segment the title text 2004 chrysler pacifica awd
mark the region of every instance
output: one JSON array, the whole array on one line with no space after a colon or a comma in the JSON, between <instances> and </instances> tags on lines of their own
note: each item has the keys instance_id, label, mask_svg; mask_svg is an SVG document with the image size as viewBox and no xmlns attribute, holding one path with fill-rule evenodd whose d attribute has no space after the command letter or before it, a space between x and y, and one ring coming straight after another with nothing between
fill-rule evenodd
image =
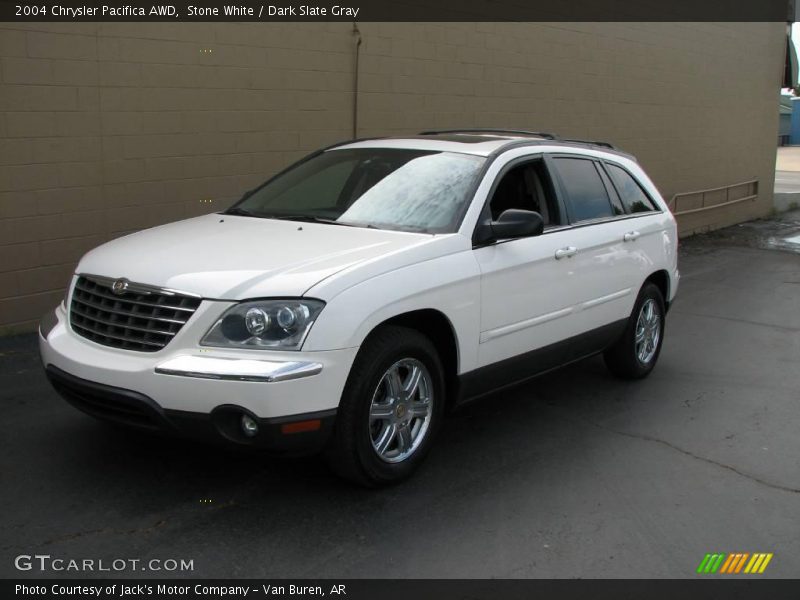
<instances>
[{"instance_id":1,"label":"title text 2004 chrysler pacifica awd","mask_svg":"<svg viewBox=\"0 0 800 600\"><path fill-rule=\"evenodd\" d=\"M407 476L427 454L448 407L601 351L610 370L621 377L643 378L655 367L664 336L665 316L678 284L676 223L658 191L634 159L606 144L561 139L549 134L496 130L463 130L348 142L314 153L248 193L229 210L149 229L107 243L82 257L64 303L41 320L41 356L52 385L72 404L95 417L139 428L212 438L287 453L324 451L337 473L368 486L389 483Z\"/></svg>"}]
</instances>

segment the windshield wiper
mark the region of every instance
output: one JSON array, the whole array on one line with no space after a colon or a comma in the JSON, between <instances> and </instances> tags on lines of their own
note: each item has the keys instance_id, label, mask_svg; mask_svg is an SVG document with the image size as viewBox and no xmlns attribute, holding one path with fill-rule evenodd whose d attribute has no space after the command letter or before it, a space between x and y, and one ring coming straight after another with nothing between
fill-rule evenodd
<instances>
[{"instance_id":1,"label":"windshield wiper","mask_svg":"<svg viewBox=\"0 0 800 600\"><path fill-rule=\"evenodd\" d=\"M252 212L246 209L239 207L232 207L222 213L223 214L227 215L242 216L246 216L259 218L263 218L263 216Z\"/></svg>"},{"instance_id":2,"label":"windshield wiper","mask_svg":"<svg viewBox=\"0 0 800 600\"><path fill-rule=\"evenodd\" d=\"M240 207L232 207L222 213L226 215L245 216L259 218L305 222L327 224L351 227L359 227L373 229L379 229L375 226L370 224L360 224L337 221L337 220L309 215L291 215L257 214Z\"/></svg>"},{"instance_id":3,"label":"windshield wiper","mask_svg":"<svg viewBox=\"0 0 800 600\"><path fill-rule=\"evenodd\" d=\"M350 223L337 221L337 220L320 217L309 215L267 215L266 218L279 220L283 220L329 224L351 227L355 227L359 226Z\"/></svg>"}]
</instances>

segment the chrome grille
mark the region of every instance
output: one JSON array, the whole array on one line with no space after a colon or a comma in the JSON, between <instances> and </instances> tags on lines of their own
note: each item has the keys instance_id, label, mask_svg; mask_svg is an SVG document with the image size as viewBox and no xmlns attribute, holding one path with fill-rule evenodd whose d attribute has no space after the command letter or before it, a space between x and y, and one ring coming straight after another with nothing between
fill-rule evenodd
<instances>
[{"instance_id":1,"label":"chrome grille","mask_svg":"<svg viewBox=\"0 0 800 600\"><path fill-rule=\"evenodd\" d=\"M147 352L155 352L166 346L193 314L201 302L200 298L132 283L123 293L112 292L113 280L98 277L80 276L73 291L70 307L70 323L76 333L97 343L117 348Z\"/></svg>"}]
</instances>

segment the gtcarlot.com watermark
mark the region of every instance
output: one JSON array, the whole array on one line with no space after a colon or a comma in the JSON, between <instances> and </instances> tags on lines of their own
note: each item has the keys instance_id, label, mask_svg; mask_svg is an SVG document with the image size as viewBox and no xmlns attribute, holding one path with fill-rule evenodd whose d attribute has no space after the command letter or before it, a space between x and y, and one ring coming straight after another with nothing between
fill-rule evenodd
<instances>
[{"instance_id":1,"label":"gtcarlot.com watermark","mask_svg":"<svg viewBox=\"0 0 800 600\"><path fill-rule=\"evenodd\" d=\"M185 572L194 570L194 559L177 559L169 558L165 559L155 558L149 559L131 558L99 559L90 558L70 559L41 554L34 555L18 555L14 560L15 568L20 571L49 572L129 572L133 571L158 572Z\"/></svg>"}]
</instances>

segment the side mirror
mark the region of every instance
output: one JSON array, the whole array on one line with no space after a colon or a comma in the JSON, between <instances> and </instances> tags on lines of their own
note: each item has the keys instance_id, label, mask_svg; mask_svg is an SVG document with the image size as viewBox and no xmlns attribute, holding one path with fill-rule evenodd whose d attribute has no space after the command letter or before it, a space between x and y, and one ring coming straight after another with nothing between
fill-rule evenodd
<instances>
[{"instance_id":1,"label":"side mirror","mask_svg":"<svg viewBox=\"0 0 800 600\"><path fill-rule=\"evenodd\" d=\"M540 213L533 211L518 209L507 209L500 214L497 220L491 222L490 226L494 239L508 239L535 236L542 234L544 227L543 219Z\"/></svg>"}]
</instances>

